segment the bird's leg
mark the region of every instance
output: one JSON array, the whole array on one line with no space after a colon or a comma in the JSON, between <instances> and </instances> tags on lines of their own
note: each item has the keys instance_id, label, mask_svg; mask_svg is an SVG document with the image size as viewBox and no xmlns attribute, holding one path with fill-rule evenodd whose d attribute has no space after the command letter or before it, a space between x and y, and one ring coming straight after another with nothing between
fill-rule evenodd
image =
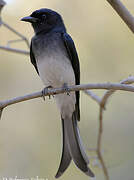
<instances>
[{"instance_id":1,"label":"bird's leg","mask_svg":"<svg viewBox=\"0 0 134 180\"><path fill-rule=\"evenodd\" d=\"M45 96L48 92L49 89L54 88L51 86L47 86L49 87L45 87L42 91L42 96L45 102ZM51 97L51 95L49 95L49 100Z\"/></svg>"},{"instance_id":2,"label":"bird's leg","mask_svg":"<svg viewBox=\"0 0 134 180\"><path fill-rule=\"evenodd\" d=\"M65 83L64 82L63 87L65 90L67 95L70 96L70 93L67 83Z\"/></svg>"}]
</instances>

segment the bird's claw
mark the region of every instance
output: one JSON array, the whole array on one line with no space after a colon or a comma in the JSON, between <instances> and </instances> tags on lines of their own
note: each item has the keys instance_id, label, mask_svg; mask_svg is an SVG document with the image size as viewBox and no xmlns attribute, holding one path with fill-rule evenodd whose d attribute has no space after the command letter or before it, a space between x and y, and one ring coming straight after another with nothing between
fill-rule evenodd
<instances>
[{"instance_id":1,"label":"bird's claw","mask_svg":"<svg viewBox=\"0 0 134 180\"><path fill-rule=\"evenodd\" d=\"M68 87L66 83L64 83L63 87L65 90L67 95L70 96L70 92Z\"/></svg>"},{"instance_id":2,"label":"bird's claw","mask_svg":"<svg viewBox=\"0 0 134 180\"><path fill-rule=\"evenodd\" d=\"M48 90L52 88L52 86L49 86L45 88L42 90L42 96L45 102L45 97L48 92ZM51 99L51 95L47 95L49 96L49 99Z\"/></svg>"}]
</instances>

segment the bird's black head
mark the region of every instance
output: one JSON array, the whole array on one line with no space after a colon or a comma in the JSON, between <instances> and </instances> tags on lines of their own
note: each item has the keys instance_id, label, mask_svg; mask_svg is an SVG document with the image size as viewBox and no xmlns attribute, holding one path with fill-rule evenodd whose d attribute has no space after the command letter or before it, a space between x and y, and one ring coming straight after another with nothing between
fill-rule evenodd
<instances>
[{"instance_id":1,"label":"bird's black head","mask_svg":"<svg viewBox=\"0 0 134 180\"><path fill-rule=\"evenodd\" d=\"M40 33L41 32L48 33L46 32L55 31L59 31L63 32L66 31L62 18L58 13L54 11L49 9L43 8L44 9L40 9L35 11L29 16L25 17L21 19L23 21L30 22L32 25L36 34Z\"/></svg>"}]
</instances>

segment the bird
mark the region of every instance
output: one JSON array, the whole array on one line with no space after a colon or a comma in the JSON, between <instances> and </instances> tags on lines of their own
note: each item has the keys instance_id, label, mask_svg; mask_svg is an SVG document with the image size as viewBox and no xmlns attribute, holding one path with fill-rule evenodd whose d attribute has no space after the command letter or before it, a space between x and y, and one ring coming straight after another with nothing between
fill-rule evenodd
<instances>
[{"instance_id":1,"label":"bird","mask_svg":"<svg viewBox=\"0 0 134 180\"><path fill-rule=\"evenodd\" d=\"M67 87L73 85L80 85L80 67L78 55L76 49L74 42L71 37L67 32L64 22L60 14L53 10L45 8L33 11L30 16L24 17L20 20L31 23L34 30L34 35L31 40L30 51L30 55L31 63L33 64L45 87L44 89L45 93L49 88L56 88L63 87L68 91ZM59 178L63 174L70 164L72 160L77 167L88 176L94 177L94 173L92 171L88 166L89 160L86 154L80 135L78 124L80 120L80 109L79 104L80 94L78 90L74 92L54 95L54 98L61 114L62 130L63 135L62 136L63 145L62 148L62 154L60 164L57 172L54 178Z\"/></svg>"}]
</instances>

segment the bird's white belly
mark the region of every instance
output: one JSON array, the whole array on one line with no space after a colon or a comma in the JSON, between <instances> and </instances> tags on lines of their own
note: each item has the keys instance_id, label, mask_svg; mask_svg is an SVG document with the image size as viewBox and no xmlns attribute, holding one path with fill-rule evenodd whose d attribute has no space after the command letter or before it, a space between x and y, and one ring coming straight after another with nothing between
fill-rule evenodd
<instances>
[{"instance_id":1,"label":"bird's white belly","mask_svg":"<svg viewBox=\"0 0 134 180\"><path fill-rule=\"evenodd\" d=\"M45 86L60 87L65 83L68 85L74 85L75 83L75 78L73 69L71 63L70 64L69 59L64 56L63 57L64 59L59 58L57 57L49 56L44 58L38 59L38 63L37 64L40 76Z\"/></svg>"},{"instance_id":2,"label":"bird's white belly","mask_svg":"<svg viewBox=\"0 0 134 180\"><path fill-rule=\"evenodd\" d=\"M45 86L46 87L51 86L54 88L58 87L62 87L64 84L65 83L68 85L74 85L75 83L75 77L73 69L71 64L68 58L64 56L60 58L51 56L47 57L45 55L45 58L38 59L37 64L40 76ZM55 95L55 99L57 104L58 105L60 110L63 117L63 118L66 116L71 116L73 112L75 109L75 105L76 101L75 94L74 92L71 92L69 97L66 93L63 94ZM69 114L67 113L70 112Z\"/></svg>"}]
</instances>

